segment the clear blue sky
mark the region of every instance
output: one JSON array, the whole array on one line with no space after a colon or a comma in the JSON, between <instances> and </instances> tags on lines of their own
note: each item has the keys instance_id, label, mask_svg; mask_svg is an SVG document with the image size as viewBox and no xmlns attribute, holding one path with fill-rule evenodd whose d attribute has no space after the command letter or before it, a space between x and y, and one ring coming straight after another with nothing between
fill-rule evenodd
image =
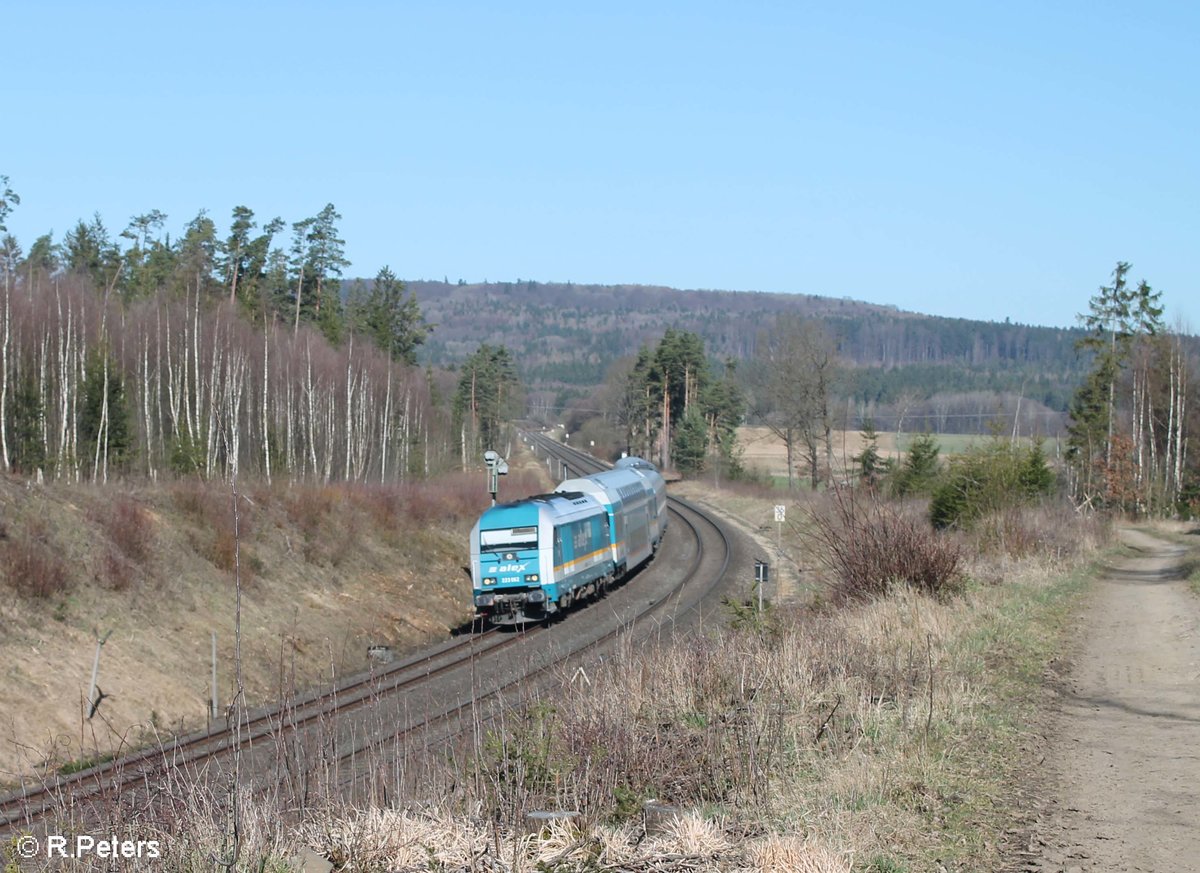
<instances>
[{"instance_id":1,"label":"clear blue sky","mask_svg":"<svg viewBox=\"0 0 1200 873\"><path fill-rule=\"evenodd\" d=\"M204 208L225 232L236 204L293 222L335 203L353 276L371 276L385 264L401 277L630 283L845 296L948 316L1069 325L1120 259L1162 292L1169 311L1200 331L1200 173L1200 5L1193 3L521 3L116 3L8 3L3 13L1 170L23 201L7 222L22 244L98 212L115 236L135 214L162 209L173 234Z\"/></svg>"}]
</instances>

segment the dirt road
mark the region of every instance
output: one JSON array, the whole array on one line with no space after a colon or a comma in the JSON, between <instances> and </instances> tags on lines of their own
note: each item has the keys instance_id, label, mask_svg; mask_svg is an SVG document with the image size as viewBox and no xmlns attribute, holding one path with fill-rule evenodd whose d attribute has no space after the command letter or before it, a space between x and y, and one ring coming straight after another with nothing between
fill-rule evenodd
<instances>
[{"instance_id":1,"label":"dirt road","mask_svg":"<svg viewBox=\"0 0 1200 873\"><path fill-rule=\"evenodd\" d=\"M1123 541L1137 553L1114 563L1098 583L1080 625L1080 639L1069 669L1058 686L1061 696L1048 733L1047 770L1048 805L1041 812L1031 846L1039 855L1023 867L1030 871L1154 871L1160 873L1200 870L1200 600L1182 579L1185 550L1141 531L1122 531Z\"/></svg>"}]
</instances>

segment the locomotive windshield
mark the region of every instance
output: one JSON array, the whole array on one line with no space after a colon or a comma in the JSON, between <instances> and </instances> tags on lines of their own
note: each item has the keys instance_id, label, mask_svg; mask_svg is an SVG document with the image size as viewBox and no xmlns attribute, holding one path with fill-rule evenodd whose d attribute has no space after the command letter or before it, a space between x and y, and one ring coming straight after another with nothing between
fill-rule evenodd
<instances>
[{"instance_id":1,"label":"locomotive windshield","mask_svg":"<svg viewBox=\"0 0 1200 873\"><path fill-rule=\"evenodd\" d=\"M481 530L480 534L481 542L481 551L502 552L537 548L537 526L528 526L505 529Z\"/></svg>"}]
</instances>

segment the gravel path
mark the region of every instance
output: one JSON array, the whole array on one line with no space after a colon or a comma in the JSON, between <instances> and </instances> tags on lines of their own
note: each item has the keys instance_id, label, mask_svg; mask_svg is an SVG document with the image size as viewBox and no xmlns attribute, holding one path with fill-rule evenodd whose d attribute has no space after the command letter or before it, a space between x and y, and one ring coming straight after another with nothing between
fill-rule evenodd
<instances>
[{"instance_id":1,"label":"gravel path","mask_svg":"<svg viewBox=\"0 0 1200 873\"><path fill-rule=\"evenodd\" d=\"M1060 690L1060 706L1052 721L1047 761L1054 789L1033 836L1039 856L1024 867L1030 871L1082 873L1089 871L1148 871L1159 873L1200 871L1200 679L1200 600L1181 577L1186 550L1140 531L1122 531L1123 540L1136 554L1115 563L1099 581L1080 626L1086 628Z\"/></svg>"}]
</instances>

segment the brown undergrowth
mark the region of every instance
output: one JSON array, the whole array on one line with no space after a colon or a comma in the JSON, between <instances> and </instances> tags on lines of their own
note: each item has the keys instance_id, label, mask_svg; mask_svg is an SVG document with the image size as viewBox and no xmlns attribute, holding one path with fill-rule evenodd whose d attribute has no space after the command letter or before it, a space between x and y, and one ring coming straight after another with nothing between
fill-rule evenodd
<instances>
[{"instance_id":1,"label":"brown undergrowth","mask_svg":"<svg viewBox=\"0 0 1200 873\"><path fill-rule=\"evenodd\" d=\"M1081 569L1105 538L1103 527L1074 515L1041 510L1042 515L1004 520L1005 535L958 541L960 581L952 592L892 583L864 597L805 599L746 613L734 628L671 645L648 646L631 638L601 665L591 665L586 682L564 672L555 688L527 699L477 729L472 743L398 761L384 748L366 752L378 791L373 798L349 803L337 793L338 774L316 772L302 795L244 798L239 870L300 870L299 853L313 852L344 870L638 871L737 870L889 873L997 868L1004 829L1011 820L1027 719L1045 665L1055 651L1062 622L1083 587ZM207 870L229 824L229 800L179 779L177 813L167 821L139 821L135 813L113 813L112 826L124 834L169 833L174 870ZM800 525L783 548L809 548ZM533 820L529 813L566 810L570 816Z\"/></svg>"},{"instance_id":2,"label":"brown undergrowth","mask_svg":"<svg viewBox=\"0 0 1200 873\"><path fill-rule=\"evenodd\" d=\"M0 664L0 786L52 774L61 768L143 744L154 735L206 726L212 709L210 678L214 634L217 645L219 712L233 695L234 567L238 565L244 590L243 649L247 688L251 705L271 703L282 694L281 681L300 690L368 667L367 647L386 644L399 653L441 637L472 615L469 585L464 585L463 546L468 529L488 499L482 474L388 487L244 483L237 496L238 536L233 535L233 492L227 483L181 480L163 484L124 482L103 486L42 485L0 476L0 572ZM503 485L511 493L545 490L544 480L516 469ZM92 719L86 719L91 672L101 638L98 685L105 696Z\"/></svg>"}]
</instances>

